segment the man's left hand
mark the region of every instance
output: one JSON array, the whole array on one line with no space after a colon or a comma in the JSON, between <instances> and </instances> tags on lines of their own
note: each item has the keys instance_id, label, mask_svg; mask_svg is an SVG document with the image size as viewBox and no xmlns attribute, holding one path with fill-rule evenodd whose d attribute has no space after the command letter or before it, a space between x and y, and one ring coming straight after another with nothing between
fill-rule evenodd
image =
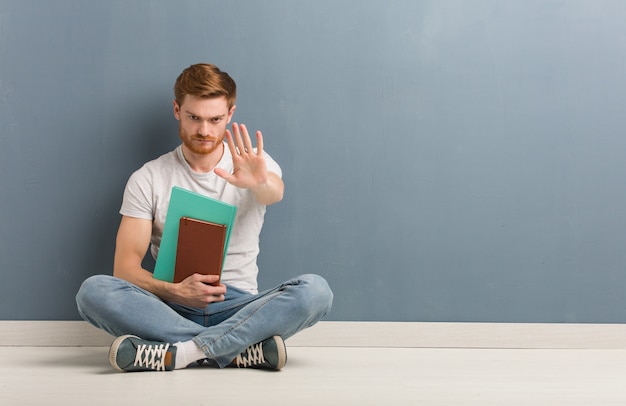
<instances>
[{"instance_id":1,"label":"man's left hand","mask_svg":"<svg viewBox=\"0 0 626 406\"><path fill-rule=\"evenodd\" d=\"M226 129L226 137L228 146L232 156L234 169L232 175L220 168L215 168L215 173L219 176L223 178L231 184L240 188L254 188L267 182L268 177L268 173L263 152L263 140L261 131L256 131L257 145L256 151L253 149L251 140L246 127L244 124L232 123L232 132Z\"/></svg>"}]
</instances>

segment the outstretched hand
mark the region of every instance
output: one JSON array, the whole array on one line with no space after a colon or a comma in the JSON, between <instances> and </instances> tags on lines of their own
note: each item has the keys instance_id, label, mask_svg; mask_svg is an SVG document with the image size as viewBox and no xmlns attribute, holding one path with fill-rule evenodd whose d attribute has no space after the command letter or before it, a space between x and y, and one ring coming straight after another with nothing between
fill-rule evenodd
<instances>
[{"instance_id":1,"label":"outstretched hand","mask_svg":"<svg viewBox=\"0 0 626 406\"><path fill-rule=\"evenodd\" d=\"M256 131L257 145L256 152L253 148L251 140L246 126L243 124L232 123L232 132L226 129L226 140L232 156L234 169L232 174L218 167L214 170L217 175L223 178L228 182L233 185L240 188L252 188L267 183L268 173L263 153L263 140L261 131Z\"/></svg>"}]
</instances>

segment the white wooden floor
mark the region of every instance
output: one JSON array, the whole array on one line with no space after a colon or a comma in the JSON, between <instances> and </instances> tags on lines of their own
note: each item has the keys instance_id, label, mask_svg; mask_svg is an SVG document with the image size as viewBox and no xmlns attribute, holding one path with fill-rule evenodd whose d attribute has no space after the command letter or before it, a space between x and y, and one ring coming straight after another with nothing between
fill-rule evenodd
<instances>
[{"instance_id":1,"label":"white wooden floor","mask_svg":"<svg viewBox=\"0 0 626 406\"><path fill-rule=\"evenodd\" d=\"M562 405L626 405L626 324L545 324L322 322L287 340L288 360L286 367L279 372L198 367L172 372L124 373L115 372L108 362L108 346L114 338L82 321L0 321L0 406L29 405L224 405L244 404L263 405L507 405L557 406Z\"/></svg>"},{"instance_id":2,"label":"white wooden floor","mask_svg":"<svg viewBox=\"0 0 626 406\"><path fill-rule=\"evenodd\" d=\"M116 373L108 364L106 347L18 347L0 346L0 405L212 405L216 404L289 405L508 405L626 405L626 349L487 349L324 347L288 347L288 363L281 372L230 369L220 370L207 367L196 367L172 372Z\"/></svg>"}]
</instances>

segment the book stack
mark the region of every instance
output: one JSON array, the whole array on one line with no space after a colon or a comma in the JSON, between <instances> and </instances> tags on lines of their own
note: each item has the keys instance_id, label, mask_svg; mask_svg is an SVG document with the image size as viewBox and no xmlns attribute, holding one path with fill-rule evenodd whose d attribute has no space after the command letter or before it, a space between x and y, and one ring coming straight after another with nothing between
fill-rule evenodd
<instances>
[{"instance_id":1,"label":"book stack","mask_svg":"<svg viewBox=\"0 0 626 406\"><path fill-rule=\"evenodd\" d=\"M226 256L231 229L234 223L237 207L178 187L173 187L171 194L158 255L156 261L153 277L164 281L178 283L194 273L221 275L224 261Z\"/></svg>"}]
</instances>

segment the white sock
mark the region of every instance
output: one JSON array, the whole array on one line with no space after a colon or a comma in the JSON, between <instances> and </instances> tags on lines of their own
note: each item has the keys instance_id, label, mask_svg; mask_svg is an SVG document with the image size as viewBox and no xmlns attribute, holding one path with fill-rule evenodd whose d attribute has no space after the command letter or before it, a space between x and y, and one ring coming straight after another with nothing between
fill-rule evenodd
<instances>
[{"instance_id":1,"label":"white sock","mask_svg":"<svg viewBox=\"0 0 626 406\"><path fill-rule=\"evenodd\" d=\"M175 369L179 369L186 368L190 364L201 359L208 358L199 346L194 342L194 341L190 340L185 342L178 342L173 345L177 347L175 362Z\"/></svg>"}]
</instances>

